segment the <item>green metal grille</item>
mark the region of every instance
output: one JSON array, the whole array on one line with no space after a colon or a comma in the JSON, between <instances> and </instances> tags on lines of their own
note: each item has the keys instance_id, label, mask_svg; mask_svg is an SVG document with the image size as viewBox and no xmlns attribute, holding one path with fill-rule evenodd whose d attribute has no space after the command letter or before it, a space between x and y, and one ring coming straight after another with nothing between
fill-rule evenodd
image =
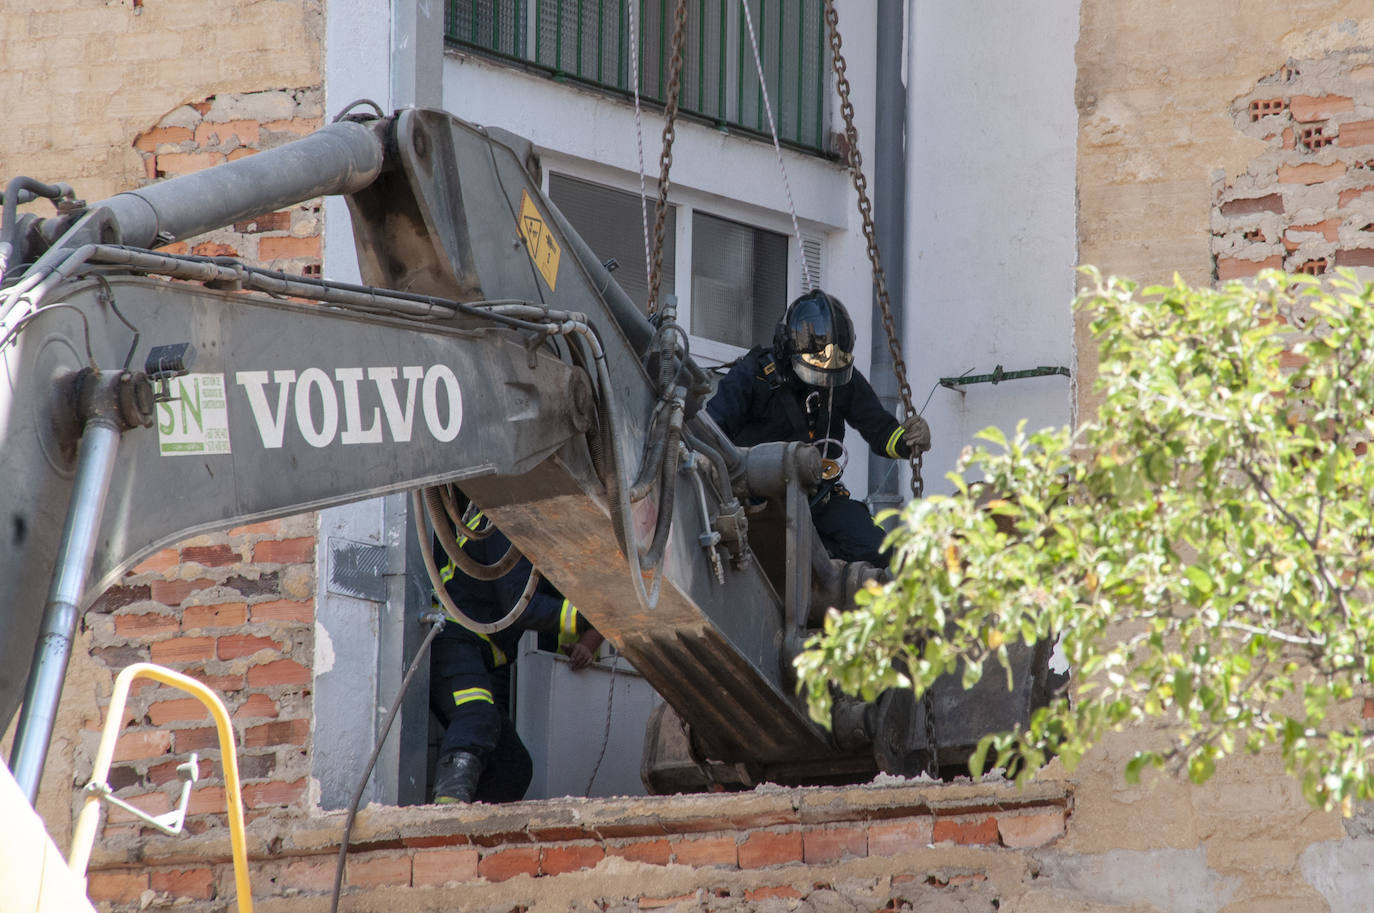
<instances>
[{"instance_id":1,"label":"green metal grille","mask_svg":"<svg viewBox=\"0 0 1374 913\"><path fill-rule=\"evenodd\" d=\"M447 0L446 37L464 48L538 67L556 79L576 80L619 94L631 93L629 0ZM829 152L825 131L829 78L829 49L824 37L823 0L746 0L753 20L768 94L782 142L810 151ZM680 109L725 128L768 134L768 121L741 0L689 0ZM662 104L666 99L674 0L639 0L639 87L642 98Z\"/></svg>"}]
</instances>

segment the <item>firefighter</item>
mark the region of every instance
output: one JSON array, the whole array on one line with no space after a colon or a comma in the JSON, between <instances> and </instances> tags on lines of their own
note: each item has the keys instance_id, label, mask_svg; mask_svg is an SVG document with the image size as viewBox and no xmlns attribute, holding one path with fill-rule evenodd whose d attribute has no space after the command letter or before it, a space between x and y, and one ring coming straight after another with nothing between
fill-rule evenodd
<instances>
[{"instance_id":1,"label":"firefighter","mask_svg":"<svg viewBox=\"0 0 1374 913\"><path fill-rule=\"evenodd\" d=\"M875 453L895 459L907 459L913 451L923 453L930 449L930 428L918 414L901 423L885 410L866 378L852 366L853 324L840 299L816 288L792 301L776 329L771 347L756 346L734 364L721 381L706 410L736 445L746 446L775 441L804 441L818 444L826 461L826 480L812 502L812 517L820 539L832 557L881 565L882 532L863 503L852 499L839 478L845 422L857 430Z\"/></svg>"},{"instance_id":2,"label":"firefighter","mask_svg":"<svg viewBox=\"0 0 1374 913\"><path fill-rule=\"evenodd\" d=\"M430 707L445 727L434 778L435 803L508 802L522 800L532 778L532 762L510 716L511 669L522 633L529 630L555 634L574 671L587 668L594 660L603 638L551 584L541 579L524 613L504 630L488 635L475 633L455 623L447 625L434 640L431 664ZM448 594L469 617L486 624L501 619L517 603L533 568L523 557L509 573L494 581L479 581L456 569L452 562L442 570ZM481 564L495 564L505 553L511 543L494 527L486 537L460 539L464 552ZM479 514L472 524L484 522Z\"/></svg>"}]
</instances>

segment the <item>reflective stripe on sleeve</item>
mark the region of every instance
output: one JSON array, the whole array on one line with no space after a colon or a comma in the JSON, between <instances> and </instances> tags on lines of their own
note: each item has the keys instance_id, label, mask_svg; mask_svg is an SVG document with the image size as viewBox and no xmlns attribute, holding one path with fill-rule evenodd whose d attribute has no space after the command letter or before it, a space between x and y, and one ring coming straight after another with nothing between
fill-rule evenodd
<instances>
[{"instance_id":1,"label":"reflective stripe on sleeve","mask_svg":"<svg viewBox=\"0 0 1374 913\"><path fill-rule=\"evenodd\" d=\"M890 436L887 442L885 449L886 454L894 459L899 457L895 447L904 433L904 429L899 425Z\"/></svg>"},{"instance_id":2,"label":"reflective stripe on sleeve","mask_svg":"<svg viewBox=\"0 0 1374 913\"><path fill-rule=\"evenodd\" d=\"M566 597L563 601L560 613L560 632L565 635L576 634L577 610Z\"/></svg>"},{"instance_id":3,"label":"reflective stripe on sleeve","mask_svg":"<svg viewBox=\"0 0 1374 913\"><path fill-rule=\"evenodd\" d=\"M460 706L466 703L477 701L482 701L487 703L494 704L494 700L491 692L487 689L478 687L474 687L453 692L453 698L456 706Z\"/></svg>"}]
</instances>

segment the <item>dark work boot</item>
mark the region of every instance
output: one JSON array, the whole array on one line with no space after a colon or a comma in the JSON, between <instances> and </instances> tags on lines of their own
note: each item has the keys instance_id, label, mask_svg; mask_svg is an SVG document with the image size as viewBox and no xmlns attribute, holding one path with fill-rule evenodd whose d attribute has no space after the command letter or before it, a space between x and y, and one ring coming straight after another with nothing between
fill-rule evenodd
<instances>
[{"instance_id":1,"label":"dark work boot","mask_svg":"<svg viewBox=\"0 0 1374 913\"><path fill-rule=\"evenodd\" d=\"M436 767L434 791L434 803L441 804L471 803L474 799L478 783L483 767L482 761L474 754L459 750L443 755L439 760Z\"/></svg>"}]
</instances>

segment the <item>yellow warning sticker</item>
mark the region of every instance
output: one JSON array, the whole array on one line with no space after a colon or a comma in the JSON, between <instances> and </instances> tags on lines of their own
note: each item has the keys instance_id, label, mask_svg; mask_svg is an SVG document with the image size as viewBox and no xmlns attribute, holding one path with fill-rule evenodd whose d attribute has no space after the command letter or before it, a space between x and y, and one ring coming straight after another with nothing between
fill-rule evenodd
<instances>
[{"instance_id":1,"label":"yellow warning sticker","mask_svg":"<svg viewBox=\"0 0 1374 913\"><path fill-rule=\"evenodd\" d=\"M524 242L529 256L547 283L551 291L555 289L558 268L561 255L561 248L543 217L536 208L527 191L522 189L522 195L518 221L518 231Z\"/></svg>"}]
</instances>

